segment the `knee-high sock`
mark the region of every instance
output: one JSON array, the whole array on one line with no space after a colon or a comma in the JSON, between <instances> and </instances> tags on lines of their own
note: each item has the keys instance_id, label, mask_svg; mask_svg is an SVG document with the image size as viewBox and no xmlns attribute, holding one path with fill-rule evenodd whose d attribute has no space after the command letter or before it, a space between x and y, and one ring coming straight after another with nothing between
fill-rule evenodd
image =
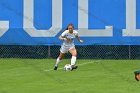
<instances>
[{"instance_id":1,"label":"knee-high sock","mask_svg":"<svg viewBox=\"0 0 140 93\"><path fill-rule=\"evenodd\" d=\"M60 61L61 61L59 57L58 57L56 61L55 67L56 65L57 67Z\"/></svg>"},{"instance_id":2,"label":"knee-high sock","mask_svg":"<svg viewBox=\"0 0 140 93\"><path fill-rule=\"evenodd\" d=\"M71 65L75 65L76 61L76 56L72 56L71 61Z\"/></svg>"}]
</instances>

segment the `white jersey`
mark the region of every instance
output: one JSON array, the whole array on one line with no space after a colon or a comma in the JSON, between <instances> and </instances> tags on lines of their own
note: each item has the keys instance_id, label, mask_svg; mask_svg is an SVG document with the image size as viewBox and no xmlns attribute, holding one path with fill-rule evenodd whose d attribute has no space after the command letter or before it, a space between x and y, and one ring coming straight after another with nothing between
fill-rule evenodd
<instances>
[{"instance_id":1,"label":"white jersey","mask_svg":"<svg viewBox=\"0 0 140 93\"><path fill-rule=\"evenodd\" d=\"M78 34L79 33L75 30L74 29L72 34L68 32L70 31L69 30L65 30L61 35L62 37L67 39L67 41L64 41L63 44L65 46L74 46L74 39Z\"/></svg>"}]
</instances>

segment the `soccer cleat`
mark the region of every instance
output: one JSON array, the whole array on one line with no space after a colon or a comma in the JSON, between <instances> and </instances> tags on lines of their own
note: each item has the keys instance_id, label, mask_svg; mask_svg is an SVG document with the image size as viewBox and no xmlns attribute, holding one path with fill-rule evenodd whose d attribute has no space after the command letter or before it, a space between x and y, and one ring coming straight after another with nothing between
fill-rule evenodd
<instances>
[{"instance_id":1,"label":"soccer cleat","mask_svg":"<svg viewBox=\"0 0 140 93\"><path fill-rule=\"evenodd\" d=\"M71 71L78 68L78 66L72 65L71 68L72 66L72 70Z\"/></svg>"},{"instance_id":2,"label":"soccer cleat","mask_svg":"<svg viewBox=\"0 0 140 93\"><path fill-rule=\"evenodd\" d=\"M54 70L57 70L58 66L56 66L55 65Z\"/></svg>"}]
</instances>

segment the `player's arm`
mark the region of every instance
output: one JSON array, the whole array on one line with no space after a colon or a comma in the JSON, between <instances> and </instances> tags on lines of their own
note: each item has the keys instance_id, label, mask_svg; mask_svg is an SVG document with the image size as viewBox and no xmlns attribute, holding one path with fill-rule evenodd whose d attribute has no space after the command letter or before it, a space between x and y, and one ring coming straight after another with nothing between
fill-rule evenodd
<instances>
[{"instance_id":1,"label":"player's arm","mask_svg":"<svg viewBox=\"0 0 140 93\"><path fill-rule=\"evenodd\" d=\"M76 38L80 43L83 43L84 41L80 39L80 38L77 33Z\"/></svg>"},{"instance_id":2,"label":"player's arm","mask_svg":"<svg viewBox=\"0 0 140 93\"><path fill-rule=\"evenodd\" d=\"M66 40L65 36L67 32L68 31L64 31L59 37L60 40L66 41L67 39Z\"/></svg>"},{"instance_id":3,"label":"player's arm","mask_svg":"<svg viewBox=\"0 0 140 93\"><path fill-rule=\"evenodd\" d=\"M64 41L68 40L67 39L61 36L59 36L59 39Z\"/></svg>"}]
</instances>

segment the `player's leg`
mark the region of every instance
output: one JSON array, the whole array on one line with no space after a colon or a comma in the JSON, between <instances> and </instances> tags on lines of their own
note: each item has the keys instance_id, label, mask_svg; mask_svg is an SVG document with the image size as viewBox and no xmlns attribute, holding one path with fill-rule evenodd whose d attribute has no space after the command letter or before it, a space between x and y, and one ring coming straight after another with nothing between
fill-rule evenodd
<instances>
[{"instance_id":1,"label":"player's leg","mask_svg":"<svg viewBox=\"0 0 140 93\"><path fill-rule=\"evenodd\" d=\"M60 62L64 57L64 53L60 52L60 53L56 61L55 65L54 70L57 70L58 66L58 65Z\"/></svg>"},{"instance_id":2,"label":"player's leg","mask_svg":"<svg viewBox=\"0 0 140 93\"><path fill-rule=\"evenodd\" d=\"M60 51L60 53L56 61L55 67L56 65L57 67L59 63L64 57L64 53L61 53Z\"/></svg>"},{"instance_id":3,"label":"player's leg","mask_svg":"<svg viewBox=\"0 0 140 93\"><path fill-rule=\"evenodd\" d=\"M64 46L62 45L60 49L60 53L58 59L57 57L56 63L54 69L55 70L57 70L58 66L58 65L63 58L64 58L64 54L68 52L68 49Z\"/></svg>"},{"instance_id":4,"label":"player's leg","mask_svg":"<svg viewBox=\"0 0 140 93\"><path fill-rule=\"evenodd\" d=\"M71 61L72 70L75 69L77 69L78 66L75 66L77 57L77 52L75 48L75 47L72 48L68 51L70 52L72 56Z\"/></svg>"}]
</instances>

